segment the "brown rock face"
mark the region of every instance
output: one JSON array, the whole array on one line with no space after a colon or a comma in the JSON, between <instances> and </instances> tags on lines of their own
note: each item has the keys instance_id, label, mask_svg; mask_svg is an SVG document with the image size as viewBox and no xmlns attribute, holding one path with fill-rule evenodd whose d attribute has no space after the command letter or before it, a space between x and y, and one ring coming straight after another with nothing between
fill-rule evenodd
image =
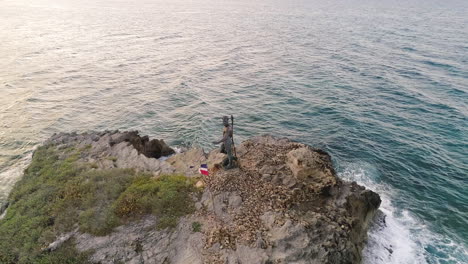
<instances>
[{"instance_id":1,"label":"brown rock face","mask_svg":"<svg viewBox=\"0 0 468 264\"><path fill-rule=\"evenodd\" d=\"M331 163L330 156L326 153L322 151L315 151L309 147L306 146L292 150L287 154L287 159L286 163L293 174L298 180L306 183L310 183L311 187L315 189L315 191L320 192L327 187L335 185L337 180L332 168L330 165Z\"/></svg>"},{"instance_id":2,"label":"brown rock face","mask_svg":"<svg viewBox=\"0 0 468 264\"><path fill-rule=\"evenodd\" d=\"M212 175L205 177L206 187L201 203L207 211L207 217L215 228L214 232L209 233L205 247L211 256L216 253L219 257L210 259L210 263L361 263L361 252L366 240L368 224L373 217L380 203L379 195L354 183L343 182L336 176L330 156L325 152L297 142L269 136L261 136L249 139L238 146L238 154L241 167L234 170L214 170ZM238 196L239 204L231 205L234 196ZM220 244L224 251L215 250Z\"/></svg>"},{"instance_id":3,"label":"brown rock face","mask_svg":"<svg viewBox=\"0 0 468 264\"><path fill-rule=\"evenodd\" d=\"M142 154L149 158L159 158L163 156L167 156L175 153L175 151L171 148L162 140L155 139L149 140L149 136L139 136L139 131L132 131L121 134L121 136L117 137L111 141L111 146L123 142L130 142L138 152L140 154Z\"/></svg>"},{"instance_id":4,"label":"brown rock face","mask_svg":"<svg viewBox=\"0 0 468 264\"><path fill-rule=\"evenodd\" d=\"M152 173L155 175L172 173L175 169L165 162L157 159L163 156L167 156L175 153L175 151L165 144L163 140L156 140L158 139L149 140L148 136L140 137L138 131L116 131L90 132L80 134L74 133L63 133L55 134L44 144L51 144L61 148L73 146L80 148L90 147L88 154L82 157L82 161L96 164L98 168L102 169L121 168L131 168Z\"/></svg>"},{"instance_id":5,"label":"brown rock face","mask_svg":"<svg viewBox=\"0 0 468 264\"><path fill-rule=\"evenodd\" d=\"M206 155L201 149L193 149L175 155L165 161L147 157L160 157L174 152L161 141L138 136L138 132L103 132L105 133L55 135L49 142L56 145L79 144L83 147L89 145L90 156L82 157L84 161L96 163L101 168L111 167L140 169L157 175L175 173L197 178L196 186L202 193L193 197L196 212L192 215L183 217L175 229L155 230L154 226L159 220L157 215L146 217L139 222L133 222L118 228L111 234L105 237L95 237L88 234L74 233L77 248L82 251L93 249L91 261L97 263L184 263L237 264L297 263L306 264L326 263L335 264L360 263L362 259L362 250L366 242L368 226L381 202L379 195L353 182L345 182L337 177L329 154L321 150L283 138L268 136L254 137L236 146L240 168L225 171L216 166L225 157L217 149ZM202 176L197 171L201 163L208 163L210 176ZM135 242L142 249L135 252Z\"/></svg>"}]
</instances>

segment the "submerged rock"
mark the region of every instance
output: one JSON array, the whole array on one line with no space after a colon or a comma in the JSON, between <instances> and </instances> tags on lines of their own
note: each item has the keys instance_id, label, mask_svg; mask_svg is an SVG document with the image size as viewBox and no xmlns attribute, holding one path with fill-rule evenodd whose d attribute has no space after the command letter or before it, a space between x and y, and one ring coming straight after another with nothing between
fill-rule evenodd
<instances>
[{"instance_id":1,"label":"submerged rock","mask_svg":"<svg viewBox=\"0 0 468 264\"><path fill-rule=\"evenodd\" d=\"M63 150L70 147L86 149L78 159L82 162L93 164L96 169L119 168L131 168L153 174L156 178L162 174L183 174L190 178L194 178L200 195L193 195L195 213L182 217L175 228L156 229L157 224L164 219L157 215L148 215L116 228L107 236L97 236L78 231L69 236L61 236L48 247L54 249L64 241L73 238L77 251L90 253L89 260L94 263L274 263L361 263L368 225L381 203L379 195L356 184L343 181L337 177L330 156L324 151L283 138L268 136L253 137L237 147L240 168L224 171L218 166L224 157L217 149L207 154L200 149L192 149L163 161L155 158L175 153L161 140L151 140L147 137L140 137L137 132L106 131L101 133L65 134L55 135L44 144ZM201 163L208 163L210 176L203 176L197 173Z\"/></svg>"}]
</instances>

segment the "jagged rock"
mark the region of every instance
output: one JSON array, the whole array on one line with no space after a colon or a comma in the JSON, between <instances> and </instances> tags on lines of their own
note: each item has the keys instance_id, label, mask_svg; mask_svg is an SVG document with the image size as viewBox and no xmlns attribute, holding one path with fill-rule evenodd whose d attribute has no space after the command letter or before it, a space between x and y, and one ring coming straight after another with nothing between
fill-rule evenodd
<instances>
[{"instance_id":1,"label":"jagged rock","mask_svg":"<svg viewBox=\"0 0 468 264\"><path fill-rule=\"evenodd\" d=\"M267 263L268 259L269 259L268 255L265 251L260 248L254 248L243 245L239 245L236 250L237 251L231 252L230 251L228 255L227 253L228 264L253 263Z\"/></svg>"},{"instance_id":2,"label":"jagged rock","mask_svg":"<svg viewBox=\"0 0 468 264\"><path fill-rule=\"evenodd\" d=\"M325 152L287 139L268 136L253 137L236 147L241 168L226 171L217 166L226 156L216 149L207 154L201 149L192 149L175 155L164 161L155 158L161 155L174 153L165 147L164 141L153 141L146 137L140 137L137 132L106 131L101 133L69 134L57 134L45 143L62 148L73 146L88 147L87 153L82 155L81 160L95 164L98 168L134 168L158 175L164 173L177 173L192 177L201 177L196 185L202 193L200 198L194 196L196 214L182 218L175 229L155 230L158 216L147 216L138 221L116 228L112 234L102 237L79 233L73 235L78 251L94 250L89 260L96 263L268 263L361 263L361 252L366 240L367 228L381 201L377 194L354 183L345 182L337 178L330 156ZM198 174L199 165L204 163L208 164L210 175L206 176ZM196 221L203 227L195 233L192 226Z\"/></svg>"},{"instance_id":3,"label":"jagged rock","mask_svg":"<svg viewBox=\"0 0 468 264\"><path fill-rule=\"evenodd\" d=\"M64 243L71 239L76 234L78 230L76 229L75 231L64 234L59 237L47 247L42 250L44 251L54 251L58 248Z\"/></svg>"},{"instance_id":4,"label":"jagged rock","mask_svg":"<svg viewBox=\"0 0 468 264\"><path fill-rule=\"evenodd\" d=\"M207 160L207 165L211 168L215 167L216 164L222 164L222 163L226 156L226 154L221 153L219 149L215 149L209 153Z\"/></svg>"},{"instance_id":5,"label":"jagged rock","mask_svg":"<svg viewBox=\"0 0 468 264\"><path fill-rule=\"evenodd\" d=\"M81 158L85 161L95 163L98 167L103 169L116 168L134 168L138 170L151 172L156 175L172 173L176 169L156 158L176 153L169 147L161 140L149 140L148 136L140 137L137 131L123 132L117 131L91 132L81 134L71 133L66 133L54 134L50 139L45 142L45 145L55 145L58 149L70 147L85 148L89 147L88 154Z\"/></svg>"},{"instance_id":6,"label":"jagged rock","mask_svg":"<svg viewBox=\"0 0 468 264\"><path fill-rule=\"evenodd\" d=\"M200 188L198 189L204 188L205 185L203 181L198 181L195 185L196 188Z\"/></svg>"},{"instance_id":7,"label":"jagged rock","mask_svg":"<svg viewBox=\"0 0 468 264\"><path fill-rule=\"evenodd\" d=\"M200 175L198 171L201 164L205 164L207 160L206 155L203 150L198 148L194 148L182 153L173 156L166 160L167 164L168 163L174 168L176 173L184 174L185 175L191 177Z\"/></svg>"},{"instance_id":8,"label":"jagged rock","mask_svg":"<svg viewBox=\"0 0 468 264\"><path fill-rule=\"evenodd\" d=\"M3 203L0 207L0 215L1 215L5 212L9 205L9 202L7 202Z\"/></svg>"},{"instance_id":9,"label":"jagged rock","mask_svg":"<svg viewBox=\"0 0 468 264\"><path fill-rule=\"evenodd\" d=\"M287 155L288 159L286 163L293 174L298 180L308 183L314 190L319 191L328 186L336 185L336 177L330 169L331 160L328 154L322 151L321 152L312 150L311 148L306 146L292 150Z\"/></svg>"},{"instance_id":10,"label":"jagged rock","mask_svg":"<svg viewBox=\"0 0 468 264\"><path fill-rule=\"evenodd\" d=\"M109 160L113 161L114 166L118 168L134 168L140 170L152 172L156 174L166 174L174 172L174 168L165 162L162 161L155 158L149 158L146 156L138 153L138 152L133 146L126 142L122 142L112 146L104 152L101 153L105 155L104 160Z\"/></svg>"},{"instance_id":11,"label":"jagged rock","mask_svg":"<svg viewBox=\"0 0 468 264\"><path fill-rule=\"evenodd\" d=\"M269 229L272 229L274 225L275 221L276 215L275 213L271 211L268 211L264 213L260 218L263 222L263 225Z\"/></svg>"},{"instance_id":12,"label":"jagged rock","mask_svg":"<svg viewBox=\"0 0 468 264\"><path fill-rule=\"evenodd\" d=\"M235 251L224 254L222 259L236 263L300 263L359 263L361 259L361 251L365 241L368 221L374 214L380 203L380 199L377 194L351 183L343 182L337 178L329 155L325 152L311 148L303 144L269 136L261 136L247 140L237 147L242 170L220 171L207 179L207 190L213 196L225 193L239 193L243 201L238 209L233 210L228 207L221 215L213 209L208 211L213 213L220 226L228 226L229 233L237 239L237 247L244 245L251 249L248 254L243 254L244 259L240 260ZM233 215L234 222L226 221L227 215Z\"/></svg>"},{"instance_id":13,"label":"jagged rock","mask_svg":"<svg viewBox=\"0 0 468 264\"><path fill-rule=\"evenodd\" d=\"M229 197L229 207L235 209L241 206L242 202L242 197L236 194L231 194Z\"/></svg>"},{"instance_id":14,"label":"jagged rock","mask_svg":"<svg viewBox=\"0 0 468 264\"><path fill-rule=\"evenodd\" d=\"M304 262L308 259L312 259L318 252L317 244L311 243L312 240L307 233L303 224L295 223L288 219L282 226L274 228L271 232L271 239L274 243L275 247L272 253L275 260L280 260L285 263L300 262Z\"/></svg>"},{"instance_id":15,"label":"jagged rock","mask_svg":"<svg viewBox=\"0 0 468 264\"><path fill-rule=\"evenodd\" d=\"M202 264L202 259L203 235L199 232L192 232L191 223L198 219L188 217L180 220L179 224L175 230L155 230L154 226L158 219L152 216L148 216L141 220L118 228L110 235L102 237L97 237L86 234L79 234L75 236L76 246L79 251L95 250L90 260L95 263L110 264L120 261L126 263L166 263L183 264L187 263ZM134 243L138 243L141 251L135 250Z\"/></svg>"},{"instance_id":16,"label":"jagged rock","mask_svg":"<svg viewBox=\"0 0 468 264\"><path fill-rule=\"evenodd\" d=\"M139 154L142 154L149 158L159 158L163 156L168 156L174 154L175 152L173 149L166 145L166 143L162 140L155 139L149 140L149 136L139 136L139 131L131 131L124 133L117 133L112 136L110 143L111 146L123 142L128 142L133 145L133 147L137 150Z\"/></svg>"}]
</instances>

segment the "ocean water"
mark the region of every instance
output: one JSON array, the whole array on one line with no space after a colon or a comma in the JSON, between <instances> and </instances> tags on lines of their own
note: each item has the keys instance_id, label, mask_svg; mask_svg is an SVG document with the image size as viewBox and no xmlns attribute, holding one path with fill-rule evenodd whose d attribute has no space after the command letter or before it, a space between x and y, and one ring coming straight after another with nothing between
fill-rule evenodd
<instances>
[{"instance_id":1,"label":"ocean water","mask_svg":"<svg viewBox=\"0 0 468 264\"><path fill-rule=\"evenodd\" d=\"M197 145L209 149L215 147L208 143L221 136L221 115L235 115L235 140L239 142L251 136L265 133L288 137L326 150L332 155L339 174L343 178L356 181L379 193L383 200L379 216L372 227L364 254L366 263L468 263L468 1L400 0L260 0L256 1L238 0L135 0L0 0L0 203L4 202L13 185L20 177L35 147L55 132L115 129L136 129L153 137L164 139L173 146Z\"/></svg>"}]
</instances>

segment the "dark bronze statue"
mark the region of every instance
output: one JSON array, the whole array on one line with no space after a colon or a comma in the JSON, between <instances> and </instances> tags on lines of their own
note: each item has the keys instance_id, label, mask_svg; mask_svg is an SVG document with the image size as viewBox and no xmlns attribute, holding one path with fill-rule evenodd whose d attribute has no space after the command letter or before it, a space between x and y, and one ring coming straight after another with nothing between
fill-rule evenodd
<instances>
[{"instance_id":1,"label":"dark bronze statue","mask_svg":"<svg viewBox=\"0 0 468 264\"><path fill-rule=\"evenodd\" d=\"M223 162L223 167L226 169L230 169L236 167L235 162L237 159L233 154L233 148L235 148L233 138L233 127L229 122L229 117L227 116L223 116L223 126L224 124L223 133L223 137L221 140L212 142L213 144L217 144L222 143L220 151L223 153L227 154L226 160L225 158Z\"/></svg>"}]
</instances>

